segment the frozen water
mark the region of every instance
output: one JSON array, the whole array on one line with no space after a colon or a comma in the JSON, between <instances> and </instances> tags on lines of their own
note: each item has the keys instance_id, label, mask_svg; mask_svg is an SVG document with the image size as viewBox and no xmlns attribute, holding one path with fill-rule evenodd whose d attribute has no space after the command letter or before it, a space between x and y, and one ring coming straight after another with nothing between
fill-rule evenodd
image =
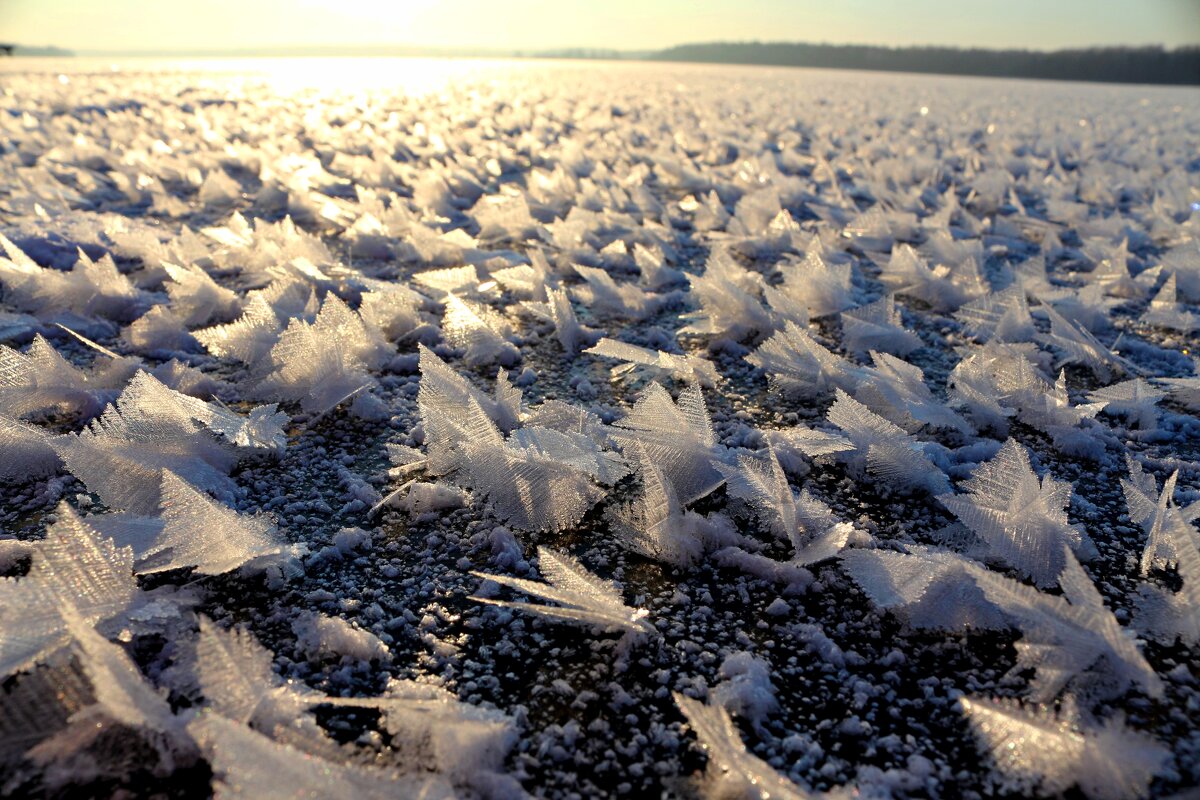
<instances>
[{"instance_id":1,"label":"frozen water","mask_svg":"<svg viewBox=\"0 0 1200 800\"><path fill-rule=\"evenodd\" d=\"M1200 111L1195 90L674 65L330 59L124 65L11 59L0 66L0 668L0 793L15 796L611 797L672 794L722 797L1172 796L1200 785L1200 547L1200 374L1195 357L1200 279L1196 182Z\"/></svg>"}]
</instances>

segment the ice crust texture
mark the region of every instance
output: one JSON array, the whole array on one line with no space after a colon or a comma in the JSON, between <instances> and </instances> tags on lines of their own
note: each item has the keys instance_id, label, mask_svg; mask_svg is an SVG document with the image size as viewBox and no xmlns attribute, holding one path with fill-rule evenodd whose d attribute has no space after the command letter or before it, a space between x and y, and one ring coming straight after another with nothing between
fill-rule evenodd
<instances>
[{"instance_id":1,"label":"ice crust texture","mask_svg":"<svg viewBox=\"0 0 1200 800\"><path fill-rule=\"evenodd\" d=\"M1200 298L1200 94L1186 90L724 67L316 59L265 66L6 62L0 112L0 751L4 793L29 796L165 792L184 797L861 796L885 798L1055 795L1073 788L1094 799L1171 795L1200 785L1200 362L1194 360Z\"/></svg>"}]
</instances>

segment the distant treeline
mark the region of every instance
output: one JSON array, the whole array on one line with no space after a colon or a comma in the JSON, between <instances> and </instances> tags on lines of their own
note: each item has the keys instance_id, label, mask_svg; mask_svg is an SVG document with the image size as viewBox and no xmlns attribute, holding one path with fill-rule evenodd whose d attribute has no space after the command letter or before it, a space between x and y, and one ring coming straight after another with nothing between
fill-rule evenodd
<instances>
[{"instance_id":1,"label":"distant treeline","mask_svg":"<svg viewBox=\"0 0 1200 800\"><path fill-rule=\"evenodd\" d=\"M74 52L69 50L52 46L37 46L13 45L13 55L18 56L61 57L66 57L75 56Z\"/></svg>"},{"instance_id":2,"label":"distant treeline","mask_svg":"<svg viewBox=\"0 0 1200 800\"><path fill-rule=\"evenodd\" d=\"M917 47L895 48L877 46L755 42L717 42L676 46L649 56L652 60L854 69L1022 78L1134 83L1200 85L1200 45L1168 49L1161 47L1111 47L1050 51L972 49L940 47Z\"/></svg>"},{"instance_id":3,"label":"distant treeline","mask_svg":"<svg viewBox=\"0 0 1200 800\"><path fill-rule=\"evenodd\" d=\"M613 49L591 48L564 48L559 49L528 52L518 51L512 55L519 58L572 59L595 60L616 60L633 58L648 55L648 53L633 54L627 51L620 51Z\"/></svg>"}]
</instances>

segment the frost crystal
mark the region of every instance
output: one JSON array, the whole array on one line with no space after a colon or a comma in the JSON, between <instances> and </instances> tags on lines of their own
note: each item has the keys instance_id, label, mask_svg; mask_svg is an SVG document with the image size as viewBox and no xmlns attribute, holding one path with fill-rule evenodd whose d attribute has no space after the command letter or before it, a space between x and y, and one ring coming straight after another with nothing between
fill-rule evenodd
<instances>
[{"instance_id":1,"label":"frost crystal","mask_svg":"<svg viewBox=\"0 0 1200 800\"><path fill-rule=\"evenodd\" d=\"M140 556L138 567L139 573L150 573L190 566L201 574L221 574L236 569L253 560L281 554L283 546L272 524L260 518L244 517L234 511L215 502L168 470L164 470L162 476L162 517L164 527L152 546Z\"/></svg>"},{"instance_id":2,"label":"frost crystal","mask_svg":"<svg viewBox=\"0 0 1200 800\"><path fill-rule=\"evenodd\" d=\"M189 725L189 730L213 765L214 774L214 795L222 800L251 800L255 798L282 796L306 796L332 798L363 798L367 800L381 800L404 796L449 800L455 796L452 786L440 776L402 775L398 770L363 766L353 763L333 747L322 753L312 753L291 744L275 741L244 726L215 714L201 716Z\"/></svg>"},{"instance_id":3,"label":"frost crystal","mask_svg":"<svg viewBox=\"0 0 1200 800\"><path fill-rule=\"evenodd\" d=\"M1167 393L1154 388L1140 378L1135 378L1092 391L1089 398L1093 403L1102 404L1105 410L1126 416L1137 423L1138 427L1144 430L1155 428L1157 419L1156 405Z\"/></svg>"},{"instance_id":4,"label":"frost crystal","mask_svg":"<svg viewBox=\"0 0 1200 800\"><path fill-rule=\"evenodd\" d=\"M1184 310L1177 301L1177 277L1173 272L1167 279L1151 301L1147 310L1142 317L1144 323L1183 333L1190 333L1200 328L1200 315Z\"/></svg>"},{"instance_id":5,"label":"frost crystal","mask_svg":"<svg viewBox=\"0 0 1200 800\"><path fill-rule=\"evenodd\" d=\"M566 428L562 431L530 424L512 431L506 439L484 405L499 419L515 425L521 397L502 376L497 382L498 400L490 401L428 351L421 351L422 385L419 396L429 455L425 466L435 475L455 473L482 498L486 498L499 518L527 530L561 530L575 524L604 493L591 482L614 483L627 473L621 456L604 450L595 438Z\"/></svg>"},{"instance_id":6,"label":"frost crystal","mask_svg":"<svg viewBox=\"0 0 1200 800\"><path fill-rule=\"evenodd\" d=\"M1139 651L1133 638L1124 631L1112 613L1105 608L1102 597L1070 551L1064 548L1066 562L1058 581L1065 597L1045 594L1011 579L983 569L973 570L977 583L987 598L1020 627L1025 637L1017 644L1018 656L1016 670L1032 667L1037 671L1031 686L1031 699L1042 701L1052 698L1070 681L1095 665L1097 671L1090 676L1089 691L1105 696L1120 694L1131 684L1137 683L1152 697L1162 697L1163 683Z\"/></svg>"},{"instance_id":7,"label":"frost crystal","mask_svg":"<svg viewBox=\"0 0 1200 800\"><path fill-rule=\"evenodd\" d=\"M185 752L190 745L179 718L175 716L167 702L143 676L133 661L121 647L110 642L96 632L89 618L67 603L63 615L69 635L79 650L84 671L90 680L96 700L94 705L84 709L71 719L73 725L86 724L85 735L93 735L104 726L104 719L140 732L157 751L161 760L160 769L169 773L176 752ZM72 740L67 747L77 747L81 743ZM41 746L43 759L46 745Z\"/></svg>"},{"instance_id":8,"label":"frost crystal","mask_svg":"<svg viewBox=\"0 0 1200 800\"><path fill-rule=\"evenodd\" d=\"M196 331L194 336L212 355L233 358L249 364L256 364L268 356L282 329L276 314L266 299L259 295L247 301L243 315L233 322Z\"/></svg>"},{"instance_id":9,"label":"frost crystal","mask_svg":"<svg viewBox=\"0 0 1200 800\"><path fill-rule=\"evenodd\" d=\"M1144 290L1134 279L1130 273L1128 265L1129 252L1127 239L1123 239L1118 246L1114 247L1107 241L1093 238L1085 244L1085 251L1098 262L1090 274L1089 279L1092 284L1100 287L1109 295L1128 299L1140 297L1144 294Z\"/></svg>"},{"instance_id":10,"label":"frost crystal","mask_svg":"<svg viewBox=\"0 0 1200 800\"><path fill-rule=\"evenodd\" d=\"M826 416L829 422L839 427L853 444L855 457L863 464L867 473L888 484L904 489L921 489L936 494L950 488L945 474L927 458L919 442L897 426L874 413L838 388L837 399Z\"/></svg>"},{"instance_id":11,"label":"frost crystal","mask_svg":"<svg viewBox=\"0 0 1200 800\"><path fill-rule=\"evenodd\" d=\"M878 608L893 611L913 627L947 630L1006 628L1006 619L986 598L975 582L970 561L956 554L909 545L908 554L884 550L848 550L840 554L840 563Z\"/></svg>"},{"instance_id":12,"label":"frost crystal","mask_svg":"<svg viewBox=\"0 0 1200 800\"><path fill-rule=\"evenodd\" d=\"M962 306L955 315L973 335L982 341L996 340L1006 342L1029 341L1036 333L1026 300L1024 288L1015 285L1000 292L993 293Z\"/></svg>"},{"instance_id":13,"label":"frost crystal","mask_svg":"<svg viewBox=\"0 0 1200 800\"><path fill-rule=\"evenodd\" d=\"M332 295L328 296L314 323L294 318L271 350L269 356L273 370L254 390L261 397L299 403L303 410L311 414L324 414L351 397L375 385L375 380L367 371L368 365L379 364L382 346L379 341L370 335L360 317Z\"/></svg>"},{"instance_id":14,"label":"frost crystal","mask_svg":"<svg viewBox=\"0 0 1200 800\"><path fill-rule=\"evenodd\" d=\"M684 273L667 265L666 259L659 248L652 250L640 244L635 244L633 252L634 260L641 273L640 283L653 291L681 282L686 279Z\"/></svg>"},{"instance_id":15,"label":"frost crystal","mask_svg":"<svg viewBox=\"0 0 1200 800\"><path fill-rule=\"evenodd\" d=\"M972 430L967 422L936 399L925 383L923 372L917 367L887 353L871 352L875 367L864 374L864 378L854 393L855 398L872 411L893 422L908 432L914 433L926 427L954 430L962 434L969 434Z\"/></svg>"},{"instance_id":16,"label":"frost crystal","mask_svg":"<svg viewBox=\"0 0 1200 800\"><path fill-rule=\"evenodd\" d=\"M634 284L626 283L619 284L603 269L575 265L575 270L587 283L573 290L573 295L585 306L596 314L617 319L639 320L645 318L656 311L662 303L660 296L647 293Z\"/></svg>"},{"instance_id":17,"label":"frost crystal","mask_svg":"<svg viewBox=\"0 0 1200 800\"><path fill-rule=\"evenodd\" d=\"M1007 434L1010 418L1017 414L1018 398L1028 393L1043 393L1050 390L1050 382L1028 357L1033 351L1033 346L1006 345L993 342L972 351L956 365L949 378L950 396L957 405L965 408L967 414L977 427L994 431L1002 435Z\"/></svg>"},{"instance_id":18,"label":"frost crystal","mask_svg":"<svg viewBox=\"0 0 1200 800\"><path fill-rule=\"evenodd\" d=\"M902 357L925 345L917 335L903 326L900 310L896 307L894 295L888 294L878 300L855 309L842 312L841 317L843 336L843 345L847 351L863 356L869 351L888 352Z\"/></svg>"},{"instance_id":19,"label":"frost crystal","mask_svg":"<svg viewBox=\"0 0 1200 800\"><path fill-rule=\"evenodd\" d=\"M105 367L86 373L68 362L39 333L25 354L0 344L0 406L9 417L20 418L40 413L67 412L85 419L97 415L134 369L128 362L113 360Z\"/></svg>"},{"instance_id":20,"label":"frost crystal","mask_svg":"<svg viewBox=\"0 0 1200 800\"><path fill-rule=\"evenodd\" d=\"M1160 493L1153 476L1145 472L1134 457L1127 453L1126 460L1131 477L1121 480L1131 522L1142 526L1148 537L1141 561L1141 573L1146 576L1153 567L1166 568L1176 561L1175 543L1194 537L1194 532L1190 526L1200 515L1200 503L1194 503L1186 507L1178 507L1173 499L1179 474L1177 470L1167 478Z\"/></svg>"},{"instance_id":21,"label":"frost crystal","mask_svg":"<svg viewBox=\"0 0 1200 800\"><path fill-rule=\"evenodd\" d=\"M666 375L683 382L697 383L706 388L711 388L718 382L719 377L712 362L699 357L668 353L660 350L656 351L605 337L600 339L594 346L584 352L601 357L618 359L627 362L612 368L613 376L622 376L641 367L650 372Z\"/></svg>"},{"instance_id":22,"label":"frost crystal","mask_svg":"<svg viewBox=\"0 0 1200 800\"><path fill-rule=\"evenodd\" d=\"M745 360L766 372L771 385L786 394L807 397L822 396L835 388L851 392L865 377L865 371L830 351L818 342L804 329L788 321L783 331L777 331Z\"/></svg>"},{"instance_id":23,"label":"frost crystal","mask_svg":"<svg viewBox=\"0 0 1200 800\"><path fill-rule=\"evenodd\" d=\"M1071 701L1058 711L1044 707L1026 708L1012 701L962 698L959 702L983 753L991 759L994 768L1006 779L1008 791L1057 795L1077 784L1086 796L1094 800L1117 800L1148 797L1150 780L1166 766L1170 756L1168 749L1144 734L1127 728L1122 715L1115 715L1102 724L1089 723Z\"/></svg>"},{"instance_id":24,"label":"frost crystal","mask_svg":"<svg viewBox=\"0 0 1200 800\"><path fill-rule=\"evenodd\" d=\"M761 276L749 272L738 264L727 251L716 251L709 257L703 276L690 279L692 296L701 304L701 311L685 316L692 323L678 332L722 337L737 341L759 333L764 333L774 328L770 316L757 298L763 289Z\"/></svg>"},{"instance_id":25,"label":"frost crystal","mask_svg":"<svg viewBox=\"0 0 1200 800\"><path fill-rule=\"evenodd\" d=\"M1032 469L1026 449L1010 438L994 458L979 466L964 484L967 495L940 495L938 499L989 546L992 555L1043 587L1055 585L1064 566L1063 545L1079 548L1082 535L1067 523L1066 509L1070 502L1071 485L1047 476L1039 479Z\"/></svg>"},{"instance_id":26,"label":"frost crystal","mask_svg":"<svg viewBox=\"0 0 1200 800\"><path fill-rule=\"evenodd\" d=\"M116 547L75 514L64 502L57 509L58 521L49 529L45 540L37 545L29 575L19 579L10 578L0 579L0 619L4 635L0 637L0 675L6 676L30 666L66 643L70 639L64 610L69 610L91 625L127 612L139 591L133 575L133 556L130 550Z\"/></svg>"},{"instance_id":27,"label":"frost crystal","mask_svg":"<svg viewBox=\"0 0 1200 800\"><path fill-rule=\"evenodd\" d=\"M1167 532L1157 531L1157 536L1152 535L1152 542L1157 539L1171 546L1175 564L1181 583L1180 591L1172 592L1150 584L1143 585L1138 602L1136 623L1154 638L1166 644L1172 644L1177 638L1187 645L1200 644L1200 548L1197 544L1195 530L1190 526L1181 526L1177 524ZM1156 525L1163 524L1156 519Z\"/></svg>"},{"instance_id":28,"label":"frost crystal","mask_svg":"<svg viewBox=\"0 0 1200 800\"><path fill-rule=\"evenodd\" d=\"M50 435L41 428L0 415L0 483L13 483L54 473L59 465L59 459L50 443Z\"/></svg>"},{"instance_id":29,"label":"frost crystal","mask_svg":"<svg viewBox=\"0 0 1200 800\"><path fill-rule=\"evenodd\" d=\"M1200 411L1200 360L1193 358L1193 375L1189 377L1175 378L1156 378L1155 382L1167 387L1172 399L1192 411Z\"/></svg>"},{"instance_id":30,"label":"frost crystal","mask_svg":"<svg viewBox=\"0 0 1200 800\"><path fill-rule=\"evenodd\" d=\"M719 706L707 705L677 693L674 698L708 757L707 779L712 785L705 795L713 797L751 797L766 800L777 798L784 800L806 800L814 795L802 789L777 772L768 764L748 751L728 711Z\"/></svg>"},{"instance_id":31,"label":"frost crystal","mask_svg":"<svg viewBox=\"0 0 1200 800\"><path fill-rule=\"evenodd\" d=\"M445 366L431 353L422 356L423 375L420 402L427 429L428 456L427 467L434 474L456 473L491 504L496 515L514 525L529 530L561 530L578 522L590 507L604 495L591 482L614 483L628 472L620 456L604 450L596 440L583 433L528 425L513 431L506 439L482 405L482 396L458 377L443 374ZM515 417L520 396L518 392L511 402L501 401L491 404L495 413ZM498 381L498 390L508 384Z\"/></svg>"},{"instance_id":32,"label":"frost crystal","mask_svg":"<svg viewBox=\"0 0 1200 800\"><path fill-rule=\"evenodd\" d=\"M1200 553L1193 524L1200 515L1200 502L1184 507L1176 506L1173 497L1179 473L1175 472L1166 480L1160 493L1152 475L1147 474L1131 456L1127 456L1131 478L1121 480L1131 520L1142 527L1148 536L1141 562L1142 575L1148 575L1153 568L1176 568L1182 585L1179 591L1172 592L1151 584L1142 585L1138 605L1138 624L1154 638L1170 643L1177 637L1190 644L1200 643Z\"/></svg>"},{"instance_id":33,"label":"frost crystal","mask_svg":"<svg viewBox=\"0 0 1200 800\"><path fill-rule=\"evenodd\" d=\"M246 417L236 413L217 401L206 402L170 389L148 373L137 373L117 400L122 412L142 414L149 418L159 417L173 419L183 426L189 421L202 426L237 447L252 450L282 451L286 444L286 435L282 427L288 420L287 415L277 412L275 404L253 407Z\"/></svg>"},{"instance_id":34,"label":"frost crystal","mask_svg":"<svg viewBox=\"0 0 1200 800\"><path fill-rule=\"evenodd\" d=\"M200 617L199 634L189 654L190 664L198 690L211 710L234 722L250 725L268 734L280 727L300 727L315 735L319 735L319 728L303 714L312 694L290 683L283 683L271 669L272 654L264 648L246 630L223 630L204 617Z\"/></svg>"},{"instance_id":35,"label":"frost crystal","mask_svg":"<svg viewBox=\"0 0 1200 800\"><path fill-rule=\"evenodd\" d=\"M787 429L763 432L771 443L778 455L782 454L787 457L783 462L786 469L794 469L786 461L795 459L798 454L813 458L854 450L855 446L848 438L826 431L810 429L802 426L797 426Z\"/></svg>"},{"instance_id":36,"label":"frost crystal","mask_svg":"<svg viewBox=\"0 0 1200 800\"><path fill-rule=\"evenodd\" d=\"M412 333L425 323L420 311L425 298L406 286L382 281L364 281L370 290L363 293L358 313L369 329L379 332L383 339L393 341Z\"/></svg>"},{"instance_id":37,"label":"frost crystal","mask_svg":"<svg viewBox=\"0 0 1200 800\"><path fill-rule=\"evenodd\" d=\"M519 424L521 394L505 381L497 380L495 397L490 398L472 386L430 350L422 345L418 348L421 379L418 401L422 421L425 429L430 471L437 476L449 473L461 466L461 445L472 441L478 433L489 437L488 424L495 424L502 432L510 431Z\"/></svg>"},{"instance_id":38,"label":"frost crystal","mask_svg":"<svg viewBox=\"0 0 1200 800\"><path fill-rule=\"evenodd\" d=\"M161 778L167 776L177 767L188 767L195 758L194 746L164 698L149 684L121 646L109 642L93 628L90 620L66 603L61 608L68 644L33 672L19 677L15 687L1 697L0 739L6 758L8 789L20 784L23 770L15 767L21 756L44 770L47 787L61 790L64 784L104 778L126 780L139 771Z\"/></svg>"},{"instance_id":39,"label":"frost crystal","mask_svg":"<svg viewBox=\"0 0 1200 800\"><path fill-rule=\"evenodd\" d=\"M418 272L413 275L414 282L418 284L432 297L436 300L441 301L448 295L455 292L463 294L476 292L480 283L478 270L472 264L464 266Z\"/></svg>"},{"instance_id":40,"label":"frost crystal","mask_svg":"<svg viewBox=\"0 0 1200 800\"><path fill-rule=\"evenodd\" d=\"M222 321L235 317L240 310L241 303L235 293L215 282L211 276L197 265L181 266L165 263L163 267L170 278L164 285L171 302L171 308L184 325L191 327L203 325L214 319Z\"/></svg>"},{"instance_id":41,"label":"frost crystal","mask_svg":"<svg viewBox=\"0 0 1200 800\"><path fill-rule=\"evenodd\" d=\"M186 350L193 351L197 349L197 342L184 327L183 322L164 306L156 306L122 331L121 338L129 348L137 352L148 354Z\"/></svg>"},{"instance_id":42,"label":"frost crystal","mask_svg":"<svg viewBox=\"0 0 1200 800\"><path fill-rule=\"evenodd\" d=\"M462 445L464 478L477 494L488 499L499 518L523 529L560 531L576 524L604 494L591 481L613 482L625 473L620 459L602 451L587 437L534 427L522 427L504 441L490 421L483 419L475 430L473 439Z\"/></svg>"},{"instance_id":43,"label":"frost crystal","mask_svg":"<svg viewBox=\"0 0 1200 800\"><path fill-rule=\"evenodd\" d=\"M466 364L474 366L496 362L509 366L519 360L519 351L507 340L513 333L511 325L502 315L483 305L462 300L450 292L444 300L446 311L443 321L443 330L448 342L454 346L465 350L464 360Z\"/></svg>"},{"instance_id":44,"label":"frost crystal","mask_svg":"<svg viewBox=\"0 0 1200 800\"><path fill-rule=\"evenodd\" d=\"M198 488L218 493L230 491L233 485L227 475L239 458L233 442L257 445L277 440L277 421L269 410L265 417L247 420L168 389L149 375L140 374L105 413L79 434L56 437L51 443L67 468L111 507L149 516L158 512L160 471L167 468ZM219 439L212 430L232 437L233 441Z\"/></svg>"},{"instance_id":45,"label":"frost crystal","mask_svg":"<svg viewBox=\"0 0 1200 800\"><path fill-rule=\"evenodd\" d=\"M1049 306L1043 306L1045 311L1051 322L1051 330L1049 334L1040 334L1036 337L1039 342L1053 347L1062 354L1058 362L1058 366L1073 363L1078 363L1091 369L1094 374L1102 380L1106 380L1110 377L1113 366L1135 376L1139 372L1133 365L1102 344L1088 331L1075 325Z\"/></svg>"},{"instance_id":46,"label":"frost crystal","mask_svg":"<svg viewBox=\"0 0 1200 800\"><path fill-rule=\"evenodd\" d=\"M566 291L562 289L548 290L547 312L555 327L556 336L567 354L573 356L585 346L592 343L599 336L597 332L579 323Z\"/></svg>"},{"instance_id":47,"label":"frost crystal","mask_svg":"<svg viewBox=\"0 0 1200 800\"><path fill-rule=\"evenodd\" d=\"M695 384L680 392L677 405L661 384L652 383L646 389L628 416L618 422L612 436L624 448L634 447L642 449L652 461L660 466L683 505L688 505L709 494L721 485L724 479L711 462L722 455L715 436L701 390Z\"/></svg>"},{"instance_id":48,"label":"frost crystal","mask_svg":"<svg viewBox=\"0 0 1200 800\"><path fill-rule=\"evenodd\" d=\"M45 321L65 321L75 314L86 319L97 316L125 320L132 319L139 307L145 309L140 293L127 277L119 272L111 256L106 255L98 261L93 261L81 250L77 251L77 261L69 272L41 267L0 234L0 244L8 257L0 257L0 281L19 310L29 311Z\"/></svg>"},{"instance_id":49,"label":"frost crystal","mask_svg":"<svg viewBox=\"0 0 1200 800\"><path fill-rule=\"evenodd\" d=\"M10 780L16 780L22 770L17 766L22 759L33 759L48 763L68 759L81 751L72 742L81 725L68 732L71 717L96 701L90 682L71 650L65 648L39 666L10 682L4 694L0 696L0 758L9 770ZM60 748L55 740L56 734L64 734L68 747ZM42 751L38 746L50 741L47 754L39 758Z\"/></svg>"},{"instance_id":50,"label":"frost crystal","mask_svg":"<svg viewBox=\"0 0 1200 800\"><path fill-rule=\"evenodd\" d=\"M750 504L754 511L776 535L790 541L795 551L795 560L806 565L834 557L847 542L852 527L837 520L830 509L805 490L796 497L772 448L768 448L766 461L746 456L739 456L736 468L720 463L715 464L726 479L729 494Z\"/></svg>"},{"instance_id":51,"label":"frost crystal","mask_svg":"<svg viewBox=\"0 0 1200 800\"><path fill-rule=\"evenodd\" d=\"M897 294L914 297L925 302L938 311L951 311L987 291L976 261L969 257L956 267L944 264L931 268L919 254L909 245L901 244L892 251L890 259L882 268L880 279Z\"/></svg>"},{"instance_id":52,"label":"frost crystal","mask_svg":"<svg viewBox=\"0 0 1200 800\"><path fill-rule=\"evenodd\" d=\"M713 516L705 517L683 509L670 482L661 468L652 461L643 448L639 450L640 463L638 469L642 479L643 493L634 503L614 510L611 514L617 536L621 542L632 550L648 557L677 567L688 568L696 565L704 551L710 547L732 542L732 529L723 518Z\"/></svg>"},{"instance_id":53,"label":"frost crystal","mask_svg":"<svg viewBox=\"0 0 1200 800\"><path fill-rule=\"evenodd\" d=\"M1018 406L1018 417L1024 422L1048 433L1060 450L1068 454L1095 455L1095 445L1089 441L1087 433L1080 429L1081 423L1096 416L1103 409L1104 403L1091 403L1072 406L1068 394L1065 371L1060 373L1053 387L1042 390L1041 386L1032 387L1019 393L1014 399Z\"/></svg>"},{"instance_id":54,"label":"frost crystal","mask_svg":"<svg viewBox=\"0 0 1200 800\"><path fill-rule=\"evenodd\" d=\"M498 600L474 595L473 600L497 606L521 610L552 618L608 629L621 630L628 634L640 635L653 632L654 628L647 619L648 611L644 609L634 609L626 606L616 586L593 575L571 556L539 546L538 555L540 569L546 577L547 583L478 572L471 573L479 577L520 591L540 599L559 604L555 606Z\"/></svg>"},{"instance_id":55,"label":"frost crystal","mask_svg":"<svg viewBox=\"0 0 1200 800\"><path fill-rule=\"evenodd\" d=\"M777 265L783 277L783 282L776 290L791 300L802 305L811 317L818 318L836 314L851 305L850 295L851 267L849 263L830 264L816 251L809 251L802 262L786 259Z\"/></svg>"}]
</instances>

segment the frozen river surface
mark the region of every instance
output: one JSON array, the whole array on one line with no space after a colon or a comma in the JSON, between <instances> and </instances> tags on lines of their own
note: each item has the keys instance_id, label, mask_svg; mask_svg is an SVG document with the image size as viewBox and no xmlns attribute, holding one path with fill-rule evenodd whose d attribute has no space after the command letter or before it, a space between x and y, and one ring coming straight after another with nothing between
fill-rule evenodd
<instances>
[{"instance_id":1,"label":"frozen river surface","mask_svg":"<svg viewBox=\"0 0 1200 800\"><path fill-rule=\"evenodd\" d=\"M1200 369L1200 94L1198 90L643 63L378 59L127 61L7 59L0 66L0 746L5 793L22 796L335 797L796 797L1173 796L1200 784Z\"/></svg>"}]
</instances>

